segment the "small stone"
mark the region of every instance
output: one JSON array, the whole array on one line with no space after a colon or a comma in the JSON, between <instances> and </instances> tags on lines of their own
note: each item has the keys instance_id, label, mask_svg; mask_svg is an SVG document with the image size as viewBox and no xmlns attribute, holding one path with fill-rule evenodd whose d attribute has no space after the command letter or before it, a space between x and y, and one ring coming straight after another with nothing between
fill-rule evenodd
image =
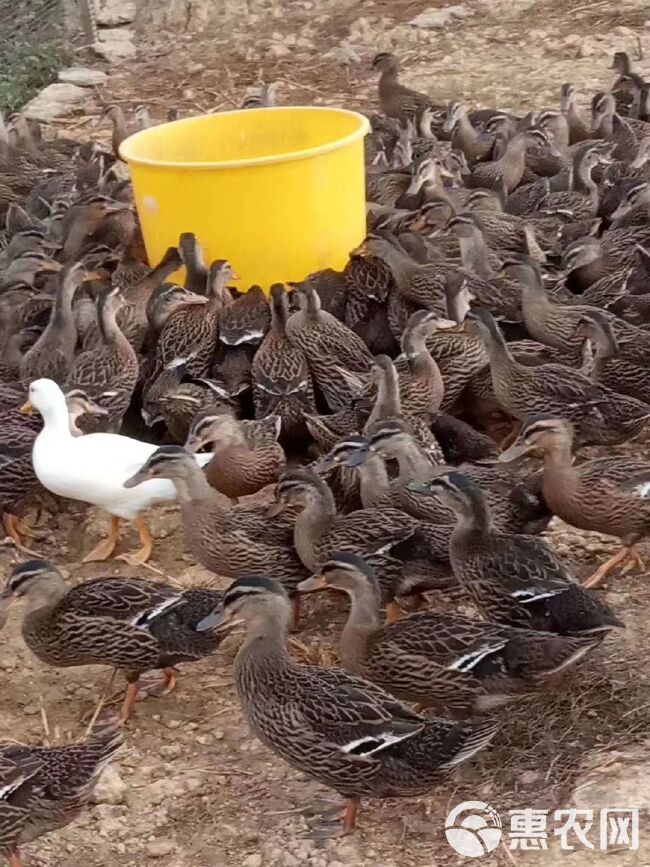
<instances>
[{"instance_id":1,"label":"small stone","mask_svg":"<svg viewBox=\"0 0 650 867\"><path fill-rule=\"evenodd\" d=\"M432 8L425 10L410 21L409 24L414 27L427 29L436 28L444 28L458 19L464 19L471 16L474 13L464 5L457 5L441 8Z\"/></svg>"},{"instance_id":2,"label":"small stone","mask_svg":"<svg viewBox=\"0 0 650 867\"><path fill-rule=\"evenodd\" d=\"M96 18L97 24L101 26L110 28L134 22L136 13L136 3L132 0L101 0Z\"/></svg>"},{"instance_id":3,"label":"small stone","mask_svg":"<svg viewBox=\"0 0 650 867\"><path fill-rule=\"evenodd\" d=\"M44 122L67 115L88 97L88 91L84 88L68 83L58 82L47 86L23 108L23 113L26 117Z\"/></svg>"},{"instance_id":4,"label":"small stone","mask_svg":"<svg viewBox=\"0 0 650 867\"><path fill-rule=\"evenodd\" d=\"M31 703L27 705L23 708L25 715L37 715L40 711L40 706L35 703Z\"/></svg>"},{"instance_id":5,"label":"small stone","mask_svg":"<svg viewBox=\"0 0 650 867\"><path fill-rule=\"evenodd\" d=\"M357 64L361 62L361 56L351 46L342 44L326 52L323 56L324 59L330 60L342 66L349 66L352 64Z\"/></svg>"},{"instance_id":6,"label":"small stone","mask_svg":"<svg viewBox=\"0 0 650 867\"><path fill-rule=\"evenodd\" d=\"M169 840L159 839L148 842L146 848L149 855L154 858L164 857L172 853L175 848L175 844Z\"/></svg>"},{"instance_id":7,"label":"small stone","mask_svg":"<svg viewBox=\"0 0 650 867\"><path fill-rule=\"evenodd\" d=\"M93 49L95 53L102 57L108 62L116 65L134 57L136 53L136 49L133 40L133 33L129 29L113 28L100 30L98 34L98 41L93 44Z\"/></svg>"},{"instance_id":8,"label":"small stone","mask_svg":"<svg viewBox=\"0 0 650 867\"><path fill-rule=\"evenodd\" d=\"M98 828L100 836L109 839L114 839L116 836L123 837L127 834L126 817L111 817L104 819L98 823Z\"/></svg>"},{"instance_id":9,"label":"small stone","mask_svg":"<svg viewBox=\"0 0 650 867\"><path fill-rule=\"evenodd\" d=\"M261 854L255 853L245 858L242 862L242 867L261 867L263 860Z\"/></svg>"},{"instance_id":10,"label":"small stone","mask_svg":"<svg viewBox=\"0 0 650 867\"><path fill-rule=\"evenodd\" d=\"M286 46L280 43L273 43L268 47L268 52L272 57L279 58L287 56L291 54L291 50Z\"/></svg>"},{"instance_id":11,"label":"small stone","mask_svg":"<svg viewBox=\"0 0 650 867\"><path fill-rule=\"evenodd\" d=\"M177 729L181 727L182 725L182 721L173 719L167 722L167 727L171 729Z\"/></svg>"},{"instance_id":12,"label":"small stone","mask_svg":"<svg viewBox=\"0 0 650 867\"><path fill-rule=\"evenodd\" d=\"M181 755L182 751L181 745L177 743L171 744L162 744L159 751L161 755L166 758L175 758Z\"/></svg>"},{"instance_id":13,"label":"small stone","mask_svg":"<svg viewBox=\"0 0 650 867\"><path fill-rule=\"evenodd\" d=\"M127 787L121 777L116 764L109 764L104 770L95 786L92 797L93 802L97 804L108 804L117 805L123 803Z\"/></svg>"},{"instance_id":14,"label":"small stone","mask_svg":"<svg viewBox=\"0 0 650 867\"><path fill-rule=\"evenodd\" d=\"M167 779L163 779L155 782L145 788L143 792L149 803L153 805L159 805L176 794L178 790L176 784Z\"/></svg>"},{"instance_id":15,"label":"small stone","mask_svg":"<svg viewBox=\"0 0 650 867\"><path fill-rule=\"evenodd\" d=\"M69 67L58 72L58 78L60 82L67 83L83 87L90 87L104 84L108 79L107 75L104 71L83 67Z\"/></svg>"},{"instance_id":16,"label":"small stone","mask_svg":"<svg viewBox=\"0 0 650 867\"><path fill-rule=\"evenodd\" d=\"M520 775L519 780L521 784L524 788L529 788L539 783L542 778L542 774L538 772L534 771L525 771Z\"/></svg>"},{"instance_id":17,"label":"small stone","mask_svg":"<svg viewBox=\"0 0 650 867\"><path fill-rule=\"evenodd\" d=\"M221 740L225 737L225 733L221 730L215 730L212 734L213 738L216 740Z\"/></svg>"}]
</instances>

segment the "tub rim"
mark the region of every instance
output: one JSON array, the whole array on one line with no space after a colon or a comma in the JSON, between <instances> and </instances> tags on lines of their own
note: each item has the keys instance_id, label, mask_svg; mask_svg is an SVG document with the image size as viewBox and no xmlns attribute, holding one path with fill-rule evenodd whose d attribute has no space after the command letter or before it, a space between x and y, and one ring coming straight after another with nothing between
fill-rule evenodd
<instances>
[{"instance_id":1,"label":"tub rim","mask_svg":"<svg viewBox=\"0 0 650 867\"><path fill-rule=\"evenodd\" d=\"M226 112L216 112L172 121L134 133L122 142L119 148L120 157L130 164L183 171L245 168L307 159L341 149L367 135L370 130L370 121L364 114L351 110L326 106L277 106L251 109L238 109ZM295 111L296 109L302 112L332 112L353 117L358 121L358 129L342 137L318 146L296 151L291 151L281 154L237 160L225 160L205 162L179 162L160 160L132 155L130 152L134 143L150 134L152 130L158 130L173 124L190 124L202 121L207 117L223 115L233 115L252 112L274 112L278 113Z\"/></svg>"}]
</instances>

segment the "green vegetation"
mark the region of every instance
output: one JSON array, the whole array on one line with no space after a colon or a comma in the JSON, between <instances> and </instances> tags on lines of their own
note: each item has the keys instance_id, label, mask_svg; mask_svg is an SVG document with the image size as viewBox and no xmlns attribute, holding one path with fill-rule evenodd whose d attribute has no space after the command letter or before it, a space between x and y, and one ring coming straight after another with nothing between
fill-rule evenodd
<instances>
[{"instance_id":1,"label":"green vegetation","mask_svg":"<svg viewBox=\"0 0 650 867\"><path fill-rule=\"evenodd\" d=\"M44 86L56 78L56 73L63 63L62 39L63 27L62 9L59 0L21 0L20 4L12 0L0 0L0 16L5 23L0 38L0 110L7 115L18 109L30 99Z\"/></svg>"}]
</instances>

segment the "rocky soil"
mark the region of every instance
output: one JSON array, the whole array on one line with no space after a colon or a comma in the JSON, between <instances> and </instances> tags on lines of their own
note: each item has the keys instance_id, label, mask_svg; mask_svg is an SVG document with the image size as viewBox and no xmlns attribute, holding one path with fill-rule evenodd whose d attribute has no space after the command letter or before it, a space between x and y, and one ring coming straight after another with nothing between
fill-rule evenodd
<instances>
[{"instance_id":1,"label":"rocky soil","mask_svg":"<svg viewBox=\"0 0 650 867\"><path fill-rule=\"evenodd\" d=\"M648 809L650 720L648 575L623 577L605 589L608 600L628 626L623 634L611 637L568 683L507 714L497 743L425 800L365 805L356 835L318 847L309 835L303 809L328 791L288 768L252 738L241 718L233 688L228 652L186 669L174 694L140 704L128 730L127 749L101 782L95 808L69 828L26 848L30 867L109 867L191 867L340 867L344 865L419 867L468 863L450 850L443 833L446 812L463 799L488 800L507 819L508 808L635 806L642 808L640 851L603 855L585 850L563 853L550 841L551 852L525 855L497 850L480 861L486 864L547 864L565 853L573 867L585 864L650 865ZM393 49L404 59L404 79L442 100L458 97L503 107L556 106L560 82L572 80L587 94L610 83L609 59L614 49L650 51L646 4L632 0L579 3L574 0L470 0L441 27L421 28L408 23L423 12L446 6L438 0L367 0L362 4L339 0L250 0L223 24L198 3L188 3L186 26L164 40L151 28L142 33L138 59L110 68L108 83L88 91L75 116L59 128L83 138L104 135L96 120L104 103L117 101L126 108L150 102L154 116L163 117L170 105L191 112L235 107L258 78L281 81L280 101L371 107L374 103L374 82L367 65L375 50ZM122 684L103 669L50 670L33 658L21 642L15 611L0 639L0 737L29 742L65 742L80 736L101 695L118 696ZM137 574L124 563L79 567L80 557L93 546L106 520L71 504L58 514L42 516L50 537L39 545L45 554L69 570L72 582L100 574ZM337 598L307 600L304 627L293 648L301 658L330 661L344 612ZM186 584L206 578L184 551L174 508L157 511L152 522L158 543L152 565L166 576ZM548 540L584 574L614 551L614 542L553 523ZM432 599L433 606L458 608L461 599ZM0 551L1 572L9 570L13 553ZM642 58L638 66L650 75L650 63ZM629 446L650 455L649 444Z\"/></svg>"}]
</instances>

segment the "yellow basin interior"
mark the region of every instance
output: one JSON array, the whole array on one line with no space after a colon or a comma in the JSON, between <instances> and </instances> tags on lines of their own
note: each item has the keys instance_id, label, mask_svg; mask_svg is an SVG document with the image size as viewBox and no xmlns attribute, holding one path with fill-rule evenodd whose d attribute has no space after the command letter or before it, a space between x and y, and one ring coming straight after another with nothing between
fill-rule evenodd
<instances>
[{"instance_id":1,"label":"yellow basin interior","mask_svg":"<svg viewBox=\"0 0 650 867\"><path fill-rule=\"evenodd\" d=\"M237 285L242 290L256 283L268 288L272 282L303 279L310 272L328 267L343 268L350 250L361 241L365 233L365 188L363 138L369 128L366 117L346 110L316 107L282 107L213 114L164 124L133 135L122 144L121 155L129 163L138 211L150 261L155 264L169 246L177 243L180 232L195 231L208 260L227 258L241 278Z\"/></svg>"}]
</instances>

